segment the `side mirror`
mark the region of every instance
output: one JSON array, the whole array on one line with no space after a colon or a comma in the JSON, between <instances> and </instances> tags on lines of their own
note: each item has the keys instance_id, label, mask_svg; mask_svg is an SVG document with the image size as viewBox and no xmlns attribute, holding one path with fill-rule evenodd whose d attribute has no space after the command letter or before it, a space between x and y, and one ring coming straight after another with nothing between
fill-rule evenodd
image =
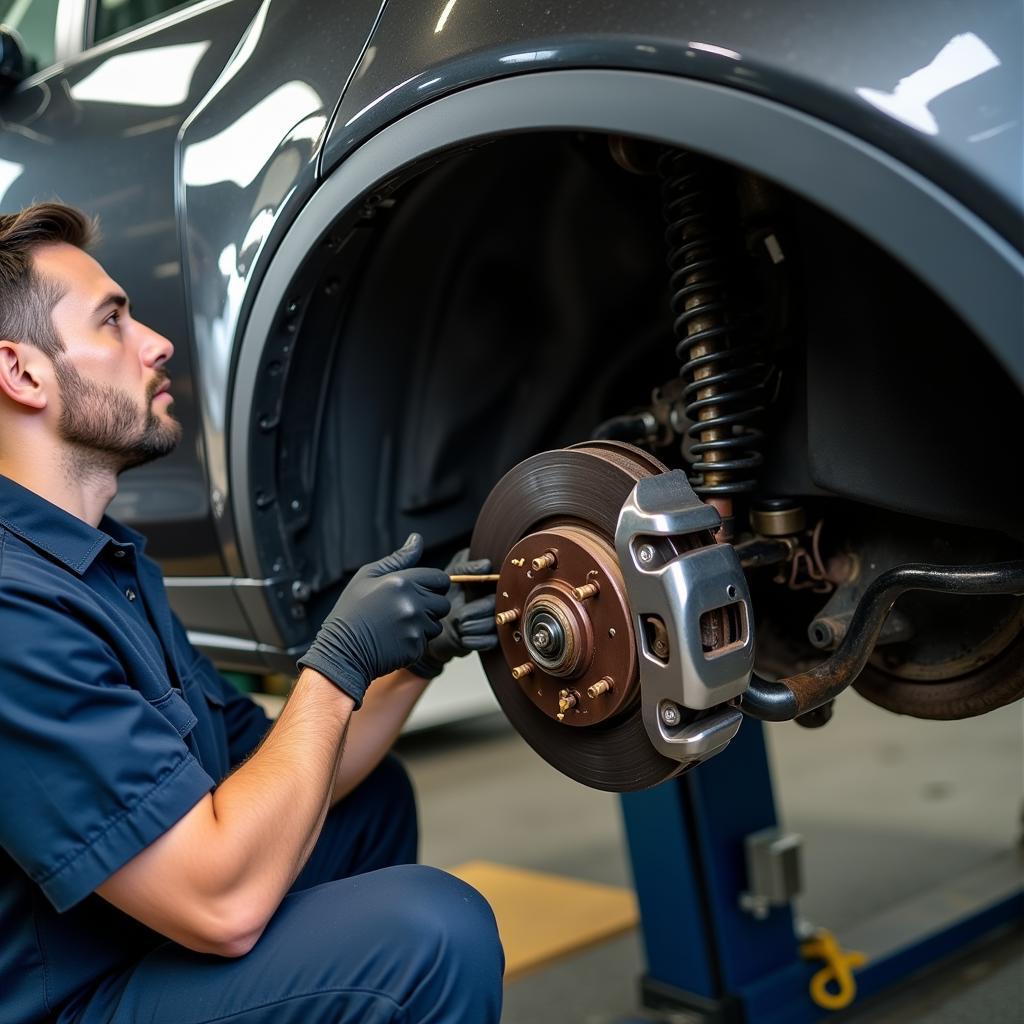
<instances>
[{"instance_id":1,"label":"side mirror","mask_svg":"<svg viewBox=\"0 0 1024 1024\"><path fill-rule=\"evenodd\" d=\"M0 25L0 96L4 96L9 92L30 73L29 61L26 56L23 44L17 32L5 25Z\"/></svg>"}]
</instances>

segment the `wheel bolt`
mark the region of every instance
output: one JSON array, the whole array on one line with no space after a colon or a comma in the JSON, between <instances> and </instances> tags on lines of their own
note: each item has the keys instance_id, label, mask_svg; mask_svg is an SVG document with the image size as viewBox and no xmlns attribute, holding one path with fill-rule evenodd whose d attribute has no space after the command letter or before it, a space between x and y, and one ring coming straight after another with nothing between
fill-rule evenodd
<instances>
[{"instance_id":1,"label":"wheel bolt","mask_svg":"<svg viewBox=\"0 0 1024 1024\"><path fill-rule=\"evenodd\" d=\"M514 608L498 613L495 618L496 624L499 625L512 624L518 620L520 613L519 608Z\"/></svg>"},{"instance_id":2,"label":"wheel bolt","mask_svg":"<svg viewBox=\"0 0 1024 1024\"><path fill-rule=\"evenodd\" d=\"M679 724L681 720L681 714L678 705L672 702L667 701L662 704L660 711L660 716L662 721L666 726L673 727Z\"/></svg>"},{"instance_id":3,"label":"wheel bolt","mask_svg":"<svg viewBox=\"0 0 1024 1024\"><path fill-rule=\"evenodd\" d=\"M648 544L643 544L636 550L640 561L646 564L652 561L655 556L655 551L652 545Z\"/></svg>"},{"instance_id":4,"label":"wheel bolt","mask_svg":"<svg viewBox=\"0 0 1024 1024\"><path fill-rule=\"evenodd\" d=\"M518 680L530 675L534 670L534 666L531 662L527 662L513 668L511 672L513 679Z\"/></svg>"},{"instance_id":5,"label":"wheel bolt","mask_svg":"<svg viewBox=\"0 0 1024 1024\"><path fill-rule=\"evenodd\" d=\"M587 695L593 699L611 690L613 682L612 677L605 676L587 689Z\"/></svg>"},{"instance_id":6,"label":"wheel bolt","mask_svg":"<svg viewBox=\"0 0 1024 1024\"><path fill-rule=\"evenodd\" d=\"M557 564L557 558L554 552L549 550L540 556L531 560L531 566L534 571L539 571L548 568L554 568Z\"/></svg>"},{"instance_id":7,"label":"wheel bolt","mask_svg":"<svg viewBox=\"0 0 1024 1024\"><path fill-rule=\"evenodd\" d=\"M599 583L591 582L573 589L572 594L577 600L584 601L596 597L600 590Z\"/></svg>"}]
</instances>

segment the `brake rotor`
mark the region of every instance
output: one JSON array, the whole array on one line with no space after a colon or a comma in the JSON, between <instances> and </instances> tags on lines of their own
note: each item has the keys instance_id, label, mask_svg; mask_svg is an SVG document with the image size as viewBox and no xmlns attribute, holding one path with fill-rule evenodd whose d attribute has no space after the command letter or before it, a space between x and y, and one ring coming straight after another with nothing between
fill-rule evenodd
<instances>
[{"instance_id":1,"label":"brake rotor","mask_svg":"<svg viewBox=\"0 0 1024 1024\"><path fill-rule=\"evenodd\" d=\"M991 597L986 598L986 620L963 617L955 626L943 621L910 643L879 648L852 686L862 697L894 713L935 720L954 720L983 715L1024 697L1024 601ZM940 605L923 604L935 620ZM992 607L998 599L1005 601L996 615Z\"/></svg>"},{"instance_id":2,"label":"brake rotor","mask_svg":"<svg viewBox=\"0 0 1024 1024\"><path fill-rule=\"evenodd\" d=\"M481 654L484 668L497 700L514 727L541 757L561 772L592 788L621 792L647 788L678 774L684 766L654 750L641 718L636 641L626 591L613 546L619 511L639 479L666 472L666 467L644 451L620 442L592 441L575 447L538 454L515 466L493 489L479 514L471 545L472 558L488 558L500 572L497 594L499 649Z\"/></svg>"}]
</instances>

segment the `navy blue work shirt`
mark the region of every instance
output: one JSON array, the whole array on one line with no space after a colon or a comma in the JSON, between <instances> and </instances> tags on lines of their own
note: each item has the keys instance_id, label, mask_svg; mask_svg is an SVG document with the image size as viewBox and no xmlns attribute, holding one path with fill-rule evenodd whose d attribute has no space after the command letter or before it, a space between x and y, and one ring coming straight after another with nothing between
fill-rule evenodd
<instances>
[{"instance_id":1,"label":"navy blue work shirt","mask_svg":"<svg viewBox=\"0 0 1024 1024\"><path fill-rule=\"evenodd\" d=\"M221 678L209 660L194 649L168 604L159 567L143 555L144 537L106 516L97 529L0 475L0 1022L18 1024L70 1019L79 1002L105 985L164 939L93 893L97 886L176 823L254 749L271 724L261 708Z\"/></svg>"}]
</instances>

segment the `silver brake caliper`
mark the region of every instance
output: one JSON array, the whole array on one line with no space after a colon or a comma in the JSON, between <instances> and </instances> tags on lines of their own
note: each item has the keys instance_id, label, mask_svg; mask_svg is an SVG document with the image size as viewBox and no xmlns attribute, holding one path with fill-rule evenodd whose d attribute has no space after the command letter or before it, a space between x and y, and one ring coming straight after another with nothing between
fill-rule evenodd
<instances>
[{"instance_id":1,"label":"silver brake caliper","mask_svg":"<svg viewBox=\"0 0 1024 1024\"><path fill-rule=\"evenodd\" d=\"M749 592L739 560L732 545L715 543L693 548L692 534L719 528L719 512L696 497L683 472L677 470L639 480L620 511L615 536L616 551L625 581L639 645L642 720L654 747L666 757L695 765L723 749L738 731L743 715L732 702L747 689L753 666L754 636Z\"/></svg>"}]
</instances>

